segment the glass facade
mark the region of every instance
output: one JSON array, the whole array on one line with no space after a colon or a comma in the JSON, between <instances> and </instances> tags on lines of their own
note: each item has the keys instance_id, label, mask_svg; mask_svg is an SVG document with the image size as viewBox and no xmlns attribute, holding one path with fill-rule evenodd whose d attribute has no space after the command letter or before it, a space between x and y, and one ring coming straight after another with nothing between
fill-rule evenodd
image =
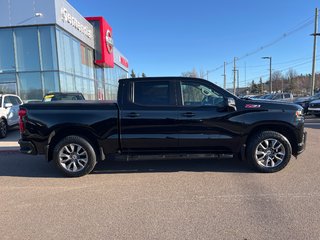
<instances>
[{"instance_id":1,"label":"glass facade","mask_svg":"<svg viewBox=\"0 0 320 240\"><path fill-rule=\"evenodd\" d=\"M125 70L115 64L115 68L101 68L94 65L94 50L81 42L65 31L55 25L41 26L5 28L0 29L0 92L7 93L16 93L24 100L41 100L44 94L55 91L68 92L81 92L87 100L116 100L117 96L118 80L121 78L127 78L128 74Z\"/></svg>"}]
</instances>

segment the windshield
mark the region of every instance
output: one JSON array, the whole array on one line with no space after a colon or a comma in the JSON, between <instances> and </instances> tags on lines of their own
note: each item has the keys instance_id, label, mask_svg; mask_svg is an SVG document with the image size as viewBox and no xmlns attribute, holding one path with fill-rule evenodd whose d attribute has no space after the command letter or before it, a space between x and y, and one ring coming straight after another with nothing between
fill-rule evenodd
<instances>
[{"instance_id":1,"label":"windshield","mask_svg":"<svg viewBox=\"0 0 320 240\"><path fill-rule=\"evenodd\" d=\"M274 95L273 94L269 94L262 97L264 99L273 99Z\"/></svg>"},{"instance_id":2,"label":"windshield","mask_svg":"<svg viewBox=\"0 0 320 240\"><path fill-rule=\"evenodd\" d=\"M68 100L84 100L84 97L80 94L50 94L51 95L46 95L43 100L45 102L55 101Z\"/></svg>"},{"instance_id":3,"label":"windshield","mask_svg":"<svg viewBox=\"0 0 320 240\"><path fill-rule=\"evenodd\" d=\"M320 94L317 94L315 95L311 97L310 96L310 101L316 100L320 98Z\"/></svg>"}]
</instances>

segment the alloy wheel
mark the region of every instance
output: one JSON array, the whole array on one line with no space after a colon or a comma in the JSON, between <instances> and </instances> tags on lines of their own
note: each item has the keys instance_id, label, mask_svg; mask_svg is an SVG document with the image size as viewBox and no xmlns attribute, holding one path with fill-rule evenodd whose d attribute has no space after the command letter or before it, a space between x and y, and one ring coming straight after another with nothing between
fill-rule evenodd
<instances>
[{"instance_id":1,"label":"alloy wheel","mask_svg":"<svg viewBox=\"0 0 320 240\"><path fill-rule=\"evenodd\" d=\"M84 169L88 163L88 154L86 150L80 145L78 144L70 143L70 144L63 146L59 152L59 162L62 167L66 170L70 172L78 172Z\"/></svg>"},{"instance_id":2,"label":"alloy wheel","mask_svg":"<svg viewBox=\"0 0 320 240\"><path fill-rule=\"evenodd\" d=\"M286 151L284 145L278 140L273 138L269 138L262 141L257 145L255 152L255 158L258 164L263 167L272 168L276 167L281 164L284 159L286 155Z\"/></svg>"}]
</instances>

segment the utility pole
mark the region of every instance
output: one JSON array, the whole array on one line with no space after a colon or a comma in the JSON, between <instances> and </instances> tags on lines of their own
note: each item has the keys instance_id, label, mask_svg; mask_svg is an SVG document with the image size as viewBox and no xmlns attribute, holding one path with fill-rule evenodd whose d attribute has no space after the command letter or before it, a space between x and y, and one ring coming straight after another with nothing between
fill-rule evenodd
<instances>
[{"instance_id":1,"label":"utility pole","mask_svg":"<svg viewBox=\"0 0 320 240\"><path fill-rule=\"evenodd\" d=\"M233 89L233 94L236 95L236 57L234 57L234 69L233 70L234 74Z\"/></svg>"},{"instance_id":2,"label":"utility pole","mask_svg":"<svg viewBox=\"0 0 320 240\"><path fill-rule=\"evenodd\" d=\"M270 93L272 93L272 58L271 56L269 57L262 57L262 59L269 59L270 62L269 63L270 67L269 65L269 78L270 84L269 82L270 89Z\"/></svg>"},{"instance_id":3,"label":"utility pole","mask_svg":"<svg viewBox=\"0 0 320 240\"><path fill-rule=\"evenodd\" d=\"M247 88L247 74L246 65L246 61L245 63L245 88Z\"/></svg>"},{"instance_id":4,"label":"utility pole","mask_svg":"<svg viewBox=\"0 0 320 240\"><path fill-rule=\"evenodd\" d=\"M207 69L207 75L206 73L207 77L207 80L209 80L209 71Z\"/></svg>"},{"instance_id":5,"label":"utility pole","mask_svg":"<svg viewBox=\"0 0 320 240\"><path fill-rule=\"evenodd\" d=\"M237 71L237 92L236 90L238 96L239 94L239 69L235 71Z\"/></svg>"},{"instance_id":6,"label":"utility pole","mask_svg":"<svg viewBox=\"0 0 320 240\"><path fill-rule=\"evenodd\" d=\"M318 29L318 8L316 8L315 11L315 18L314 33L310 35L313 36L314 36L313 56L312 71L312 79L310 89L311 87L310 92L311 96L314 95L315 81L316 81L315 77L316 65L316 53L317 37L318 35L319 37L320 33L317 33Z\"/></svg>"},{"instance_id":7,"label":"utility pole","mask_svg":"<svg viewBox=\"0 0 320 240\"><path fill-rule=\"evenodd\" d=\"M224 79L224 85L223 86L226 91L226 62L224 62L224 75L223 73Z\"/></svg>"}]
</instances>

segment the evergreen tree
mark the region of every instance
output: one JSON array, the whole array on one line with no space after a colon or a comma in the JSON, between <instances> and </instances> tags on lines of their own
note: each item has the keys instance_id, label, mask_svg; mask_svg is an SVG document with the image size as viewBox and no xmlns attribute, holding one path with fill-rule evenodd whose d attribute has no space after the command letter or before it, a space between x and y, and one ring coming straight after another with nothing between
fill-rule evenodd
<instances>
[{"instance_id":1,"label":"evergreen tree","mask_svg":"<svg viewBox=\"0 0 320 240\"><path fill-rule=\"evenodd\" d=\"M131 75L130 73L131 78L135 78L136 76L136 75L133 69L132 68Z\"/></svg>"},{"instance_id":2,"label":"evergreen tree","mask_svg":"<svg viewBox=\"0 0 320 240\"><path fill-rule=\"evenodd\" d=\"M259 90L257 84L256 85L253 79L251 86L251 93L257 93Z\"/></svg>"},{"instance_id":3,"label":"evergreen tree","mask_svg":"<svg viewBox=\"0 0 320 240\"><path fill-rule=\"evenodd\" d=\"M146 76L146 74L144 73L142 73L142 78L145 78Z\"/></svg>"}]
</instances>

